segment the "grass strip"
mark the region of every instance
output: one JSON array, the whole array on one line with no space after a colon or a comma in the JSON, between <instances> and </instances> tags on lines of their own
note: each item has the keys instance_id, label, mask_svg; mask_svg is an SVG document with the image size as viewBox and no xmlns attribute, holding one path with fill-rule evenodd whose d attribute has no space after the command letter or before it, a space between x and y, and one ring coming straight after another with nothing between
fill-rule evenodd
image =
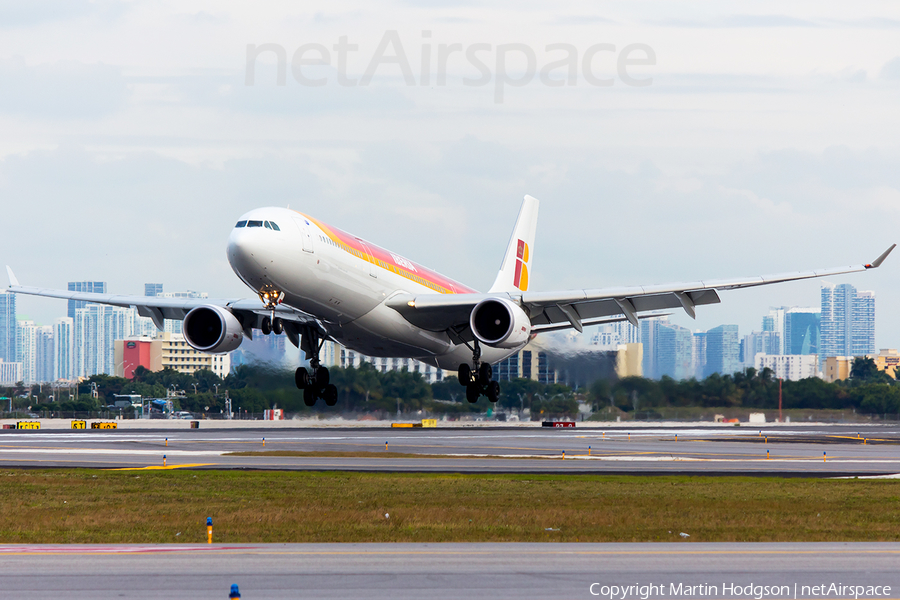
<instances>
[{"instance_id":1,"label":"grass strip","mask_svg":"<svg viewBox=\"0 0 900 600\"><path fill-rule=\"evenodd\" d=\"M215 543L342 542L488 542L578 541L583 542L705 541L900 541L900 481L670 476L400 474L380 473L244 471L192 471L0 470L0 543L205 543L207 517L213 517Z\"/></svg>"}]
</instances>

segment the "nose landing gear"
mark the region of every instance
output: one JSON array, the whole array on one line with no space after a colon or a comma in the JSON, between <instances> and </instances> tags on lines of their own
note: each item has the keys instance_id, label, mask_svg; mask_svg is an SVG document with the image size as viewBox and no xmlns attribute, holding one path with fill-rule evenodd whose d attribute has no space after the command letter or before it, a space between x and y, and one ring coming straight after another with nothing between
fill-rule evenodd
<instances>
[{"instance_id":1,"label":"nose landing gear","mask_svg":"<svg viewBox=\"0 0 900 600\"><path fill-rule=\"evenodd\" d=\"M284 330L283 320L275 316L275 310L279 304L283 303L284 293L268 285L258 292L259 297L266 309L271 311L271 316L263 318L260 325L261 330L264 335L268 335L272 332L279 336Z\"/></svg>"},{"instance_id":2,"label":"nose landing gear","mask_svg":"<svg viewBox=\"0 0 900 600\"><path fill-rule=\"evenodd\" d=\"M304 326L301 330L301 349L310 359L311 372L304 367L299 367L295 373L295 382L298 388L303 390L304 402L307 406L314 406L318 398L324 399L326 406L334 406L337 402L337 389L335 385L330 383L330 375L328 369L320 365L319 353L324 342L316 328L312 326Z\"/></svg>"},{"instance_id":3,"label":"nose landing gear","mask_svg":"<svg viewBox=\"0 0 900 600\"><path fill-rule=\"evenodd\" d=\"M494 403L498 401L500 390L499 383L492 380L493 372L490 363L480 361L481 352L479 344L475 339L473 350L473 362L472 367L465 363L459 366L458 377L460 384L466 387L466 398L471 403L476 403L481 395L485 395L490 402Z\"/></svg>"}]
</instances>

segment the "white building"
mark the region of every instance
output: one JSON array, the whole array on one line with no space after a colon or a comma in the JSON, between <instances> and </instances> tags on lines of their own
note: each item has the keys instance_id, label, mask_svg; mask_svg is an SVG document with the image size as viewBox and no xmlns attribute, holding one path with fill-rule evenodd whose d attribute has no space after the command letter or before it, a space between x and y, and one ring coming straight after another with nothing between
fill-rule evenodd
<instances>
[{"instance_id":1,"label":"white building","mask_svg":"<svg viewBox=\"0 0 900 600\"><path fill-rule=\"evenodd\" d=\"M755 358L755 368L759 371L767 367L776 373L774 377L793 381L818 376L818 355L771 355L760 353Z\"/></svg>"},{"instance_id":2,"label":"white building","mask_svg":"<svg viewBox=\"0 0 900 600\"><path fill-rule=\"evenodd\" d=\"M73 343L74 333L74 319L66 317L57 318L53 327L53 346L54 362L53 381L74 379L73 362L74 347Z\"/></svg>"},{"instance_id":3,"label":"white building","mask_svg":"<svg viewBox=\"0 0 900 600\"><path fill-rule=\"evenodd\" d=\"M633 326L632 324L626 321L599 325L597 331L591 339L590 344L608 350L617 350L620 345L637 343L641 343L641 329Z\"/></svg>"},{"instance_id":4,"label":"white building","mask_svg":"<svg viewBox=\"0 0 900 600\"><path fill-rule=\"evenodd\" d=\"M22 363L18 362L6 362L0 359L0 385L14 385L23 381L23 376Z\"/></svg>"},{"instance_id":5,"label":"white building","mask_svg":"<svg viewBox=\"0 0 900 600\"><path fill-rule=\"evenodd\" d=\"M28 384L37 382L37 376L36 333L36 327L34 321L24 319L18 320L16 332L16 362L21 363L22 367L22 381Z\"/></svg>"},{"instance_id":6,"label":"white building","mask_svg":"<svg viewBox=\"0 0 900 600\"><path fill-rule=\"evenodd\" d=\"M114 376L132 378L134 369L141 365L151 371L158 371L168 368L174 369L180 373L191 375L200 370L210 370L221 378L227 377L231 368L231 354L209 354L196 350L187 343L182 335L164 332L154 338L144 337L132 337L114 341L115 370Z\"/></svg>"},{"instance_id":7,"label":"white building","mask_svg":"<svg viewBox=\"0 0 900 600\"><path fill-rule=\"evenodd\" d=\"M406 369L410 372L419 372L427 382L432 383L444 379L444 371L440 369L413 359L397 358L369 357L347 349L331 341L326 341L323 346L320 358L323 366L330 367L334 366L344 368L352 367L359 368L362 363L366 362L372 364L379 372L396 371Z\"/></svg>"}]
</instances>

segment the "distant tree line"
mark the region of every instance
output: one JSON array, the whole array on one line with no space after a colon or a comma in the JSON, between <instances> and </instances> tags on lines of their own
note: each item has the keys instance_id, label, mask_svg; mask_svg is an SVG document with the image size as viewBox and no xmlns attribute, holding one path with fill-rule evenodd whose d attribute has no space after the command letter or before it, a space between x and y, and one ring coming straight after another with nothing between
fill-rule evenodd
<instances>
[{"instance_id":1,"label":"distant tree line","mask_svg":"<svg viewBox=\"0 0 900 600\"><path fill-rule=\"evenodd\" d=\"M207 369L187 376L169 368L155 373L139 367L132 380L97 374L69 389L45 385L0 387L0 396L13 397L16 409L31 406L34 411L89 412L114 404L117 394L137 394L147 398L164 398L171 389L184 392L174 399L175 408L198 414L224 412L226 394L232 400L232 410L256 414L275 406L291 413L367 413L384 416L398 412L457 415L483 413L492 408L513 411L530 409L533 420L576 416L579 402L589 402L596 411L610 406L627 413L665 407L690 407L770 409L778 408L778 381L770 369L749 369L729 375L714 374L702 380L693 379L677 381L666 376L658 381L637 377L599 380L578 392L562 384L544 384L523 378L502 383L498 405L491 405L484 397L472 405L465 400L464 389L453 375L431 385L418 372L398 371L381 372L368 362L357 368L330 368L332 382L338 387L338 404L330 408L319 402L313 409L304 405L301 392L295 387L293 371L276 370L258 365L240 365L223 380ZM900 383L879 370L871 358L856 358L848 380L831 383L815 378L783 382L782 404L785 409L850 409L867 414L900 413Z\"/></svg>"},{"instance_id":2,"label":"distant tree line","mask_svg":"<svg viewBox=\"0 0 900 600\"><path fill-rule=\"evenodd\" d=\"M598 380L590 388L590 397L596 408L614 406L624 411L646 410L661 407L733 407L756 409L777 409L779 383L771 369L765 368L759 371L749 368L731 375L713 374L702 380L692 379L677 381L666 376L657 381L636 377L628 377L618 381ZM857 358L853 361L849 380L830 383L816 377L793 381L782 381L782 406L786 409L850 409L869 414L900 413L900 384L878 368L872 358Z\"/></svg>"}]
</instances>

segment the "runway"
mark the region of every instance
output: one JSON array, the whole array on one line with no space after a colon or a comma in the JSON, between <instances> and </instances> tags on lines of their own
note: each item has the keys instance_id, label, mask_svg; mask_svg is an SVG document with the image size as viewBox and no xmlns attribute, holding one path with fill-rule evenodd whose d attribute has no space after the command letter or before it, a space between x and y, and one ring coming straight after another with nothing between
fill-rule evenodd
<instances>
[{"instance_id":1,"label":"runway","mask_svg":"<svg viewBox=\"0 0 900 600\"><path fill-rule=\"evenodd\" d=\"M758 429L734 428L647 428L630 432L624 430L527 428L433 429L350 428L342 429L265 429L243 428L208 430L82 430L0 431L0 467L33 467L156 468L169 468L333 470L410 472L535 473L734 474L804 476L879 475L900 473L900 426L824 426ZM313 453L308 455L278 456L271 453ZM235 456L235 452L266 453L252 456Z\"/></svg>"},{"instance_id":2,"label":"runway","mask_svg":"<svg viewBox=\"0 0 900 600\"><path fill-rule=\"evenodd\" d=\"M579 544L322 544L174 546L0 546L0 586L4 597L25 600L68 597L101 600L124 598L156 599L189 598L198 600L227 598L231 583L238 583L243 599L364 598L368 600L471 599L508 599L537 600L601 598L631 600L673 598L684 596L707 598L900 598L900 543L743 544L739 543ZM814 586L832 586L847 593L847 586L862 586L862 593L813 594Z\"/></svg>"}]
</instances>

